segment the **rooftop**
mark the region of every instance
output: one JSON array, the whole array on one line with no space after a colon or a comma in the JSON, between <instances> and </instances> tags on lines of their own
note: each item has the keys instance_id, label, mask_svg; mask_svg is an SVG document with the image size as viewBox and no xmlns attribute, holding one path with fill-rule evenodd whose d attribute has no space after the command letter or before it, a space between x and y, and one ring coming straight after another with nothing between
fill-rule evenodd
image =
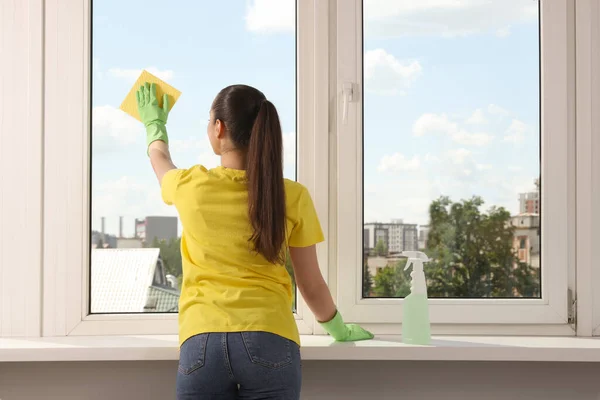
<instances>
[{"instance_id":1,"label":"rooftop","mask_svg":"<svg viewBox=\"0 0 600 400\"><path fill-rule=\"evenodd\" d=\"M149 311L162 312L175 311L179 295L174 289L153 286L160 249L156 248L130 248L125 249L92 249L91 276L92 280L91 291L91 312L96 313L135 313Z\"/></svg>"}]
</instances>

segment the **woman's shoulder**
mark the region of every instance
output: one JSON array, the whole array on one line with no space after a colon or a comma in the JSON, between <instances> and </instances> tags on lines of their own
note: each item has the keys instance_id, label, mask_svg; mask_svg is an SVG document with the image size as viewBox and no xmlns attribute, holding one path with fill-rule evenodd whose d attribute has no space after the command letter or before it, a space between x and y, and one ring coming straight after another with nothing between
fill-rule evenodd
<instances>
[{"instance_id":1,"label":"woman's shoulder","mask_svg":"<svg viewBox=\"0 0 600 400\"><path fill-rule=\"evenodd\" d=\"M209 171L205 166L201 164L197 164L189 168L188 171L202 173L206 173Z\"/></svg>"},{"instance_id":2,"label":"woman's shoulder","mask_svg":"<svg viewBox=\"0 0 600 400\"><path fill-rule=\"evenodd\" d=\"M296 181L285 178L284 177L285 188L286 192L293 193L298 193L298 194L306 190L307 190L305 186L300 183Z\"/></svg>"},{"instance_id":3,"label":"woman's shoulder","mask_svg":"<svg viewBox=\"0 0 600 400\"><path fill-rule=\"evenodd\" d=\"M296 202L304 195L308 193L308 191L306 187L300 183L289 179L284 179L285 184L286 198L288 202Z\"/></svg>"},{"instance_id":4,"label":"woman's shoulder","mask_svg":"<svg viewBox=\"0 0 600 400\"><path fill-rule=\"evenodd\" d=\"M208 170L204 166L200 165L195 165L188 168L183 168L177 169L177 187L185 186L185 184L192 182L196 182L200 181L205 180L208 174Z\"/></svg>"},{"instance_id":5,"label":"woman's shoulder","mask_svg":"<svg viewBox=\"0 0 600 400\"><path fill-rule=\"evenodd\" d=\"M209 170L207 168L200 164L196 165L195 165L188 168L183 168L182 171L182 175L188 176L199 175L203 175L207 174Z\"/></svg>"}]
</instances>

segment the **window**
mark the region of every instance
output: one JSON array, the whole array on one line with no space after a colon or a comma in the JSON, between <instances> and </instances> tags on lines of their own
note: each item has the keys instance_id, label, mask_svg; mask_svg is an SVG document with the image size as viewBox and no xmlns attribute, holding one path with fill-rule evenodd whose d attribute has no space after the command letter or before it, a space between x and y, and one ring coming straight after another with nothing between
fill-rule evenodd
<instances>
[{"instance_id":1,"label":"window","mask_svg":"<svg viewBox=\"0 0 600 400\"><path fill-rule=\"evenodd\" d=\"M356 0L354 6L337 10L337 36L351 39L338 43L337 64L338 91L342 100L338 110L338 192L363 191L362 200L338 202L338 233L339 295L341 307L355 322L401 322L402 300L410 291L410 271L403 271L407 260L399 253L408 250L425 252L431 260L426 266L432 321L437 324L540 323L565 326L569 243L566 234L569 224L567 185L574 179L570 169L573 131L568 118L568 106L552 98L559 93L567 99L574 75L563 72L570 60L569 5L562 1L555 7L532 0L513 1L465 2L459 4ZM525 236L536 246L523 258L518 236ZM380 272L369 267L384 256L388 263ZM390 235L378 235L378 227L384 227ZM365 251L349 251L364 242ZM547 138L558 136L562 147ZM557 131L555 123L566 128ZM365 233L375 240L360 237Z\"/></svg>"},{"instance_id":2,"label":"window","mask_svg":"<svg viewBox=\"0 0 600 400\"><path fill-rule=\"evenodd\" d=\"M575 242L575 192L585 195L584 185L575 185L575 178L588 164L575 166L575 11L573 0L538 2L526 0L477 2L465 1L448 11L443 3L350 0L340 8L335 1L304 0L296 3L297 111L297 178L311 190L328 244L317 246L322 270L331 283L340 309L348 321L362 323L379 333L399 333L403 298L375 292L366 278L388 273L395 280L401 251L416 248L427 252L439 243L439 227L427 218L430 202L447 193L453 202L479 193L489 205L524 208L525 212L513 223L514 237L526 238L526 249L520 249L520 240L514 240L509 253L533 268L537 261L540 274L537 294L504 296L465 294L431 298L430 316L436 333L540 334L572 334L571 317L575 284L574 253L588 242ZM98 172L111 173L112 163L98 169L96 127L90 107L117 106L120 100L99 99L95 88L113 78L125 94L130 84L109 75L110 68L140 68L173 69L171 83L187 94L182 76L172 67L153 60L139 59L143 65L126 65L138 43L132 43L120 56L121 65L108 65L91 51L91 23L119 24L111 21L95 22L89 2L74 1L64 8L56 2L46 3L44 49L44 210L43 327L45 335L176 333L177 315L158 312L90 314L90 230L102 230L102 212L95 211L94 192ZM538 112L537 138L530 152L514 162L523 170L523 188L511 192L504 202L493 199L479 189L490 184L484 179L458 181L472 191L434 191L445 182L431 179L437 172L453 185L461 169L442 168L423 170L426 154L433 163L460 140L473 139L475 134L495 134L489 128L474 129L479 107L490 128L492 114L509 119L493 140L499 151L514 117L535 127L533 113ZM290 14L278 2L249 0L247 11L265 4L272 26L241 38L263 43L288 41L294 17L271 17ZM506 56L523 51L518 61L503 60L508 69L523 65L524 85L498 88L484 64L489 63L486 50L493 45ZM432 84L432 76L456 89L460 80L455 74L444 81L444 71L456 71L466 62L456 56L461 42L469 51L462 50L473 81L491 89L486 94L499 97L467 107L467 102L477 100L470 81L452 97L446 86ZM145 214L117 212L105 216L105 233L119 232L119 216L123 216L123 232L135 232L147 232ZM414 124L425 112L440 117L434 125L438 131L446 126L446 134L414 136ZM302 333L313 333L314 319L298 297L297 320ZM152 279L164 290L175 283L165 272L168 257L160 258ZM185 112L183 98L173 111L171 134L192 135L192 131L176 128L175 114ZM492 173L491 160L478 158L472 173ZM159 303L159 290L141 306L146 311L154 311ZM413 196L405 183L422 181L426 177L422 191ZM514 39L537 24L539 35L532 33L515 45ZM442 44L437 53L426 53L426 43ZM481 147L460 145L474 157ZM377 188L378 183L399 194L393 197ZM418 94L431 93L431 102L417 101ZM100 37L95 33L93 52L100 51ZM185 24L173 23L174 33L185 29ZM577 294L578 305L583 305L585 291ZM131 152L131 158L145 160L142 153ZM508 117L490 103L514 113ZM577 83L583 97L586 79ZM221 85L215 83L206 104ZM535 130L526 132L525 140L535 137ZM369 211L369 207L381 208L382 215ZM192 41L184 32L177 40ZM467 153L459 152L454 160L467 157ZM578 238L591 237L578 229ZM435 142L425 150L422 141ZM392 171L406 179L390 178ZM450 235L449 244L456 244L456 236ZM401 77L412 76L409 86ZM532 67L537 52L538 70ZM586 209L577 214L583 222ZM578 46L581 51L598 47ZM90 220L93 210L100 219ZM577 268L578 279L586 270ZM111 42L102 50L110 53ZM578 97L577 105L588 100ZM116 164L126 161L122 154ZM583 69L586 59L576 66ZM510 209L509 216L520 214ZM94 141L90 143L93 124Z\"/></svg>"},{"instance_id":3,"label":"window","mask_svg":"<svg viewBox=\"0 0 600 400\"><path fill-rule=\"evenodd\" d=\"M521 1L508 6L502 1L490 2L486 5L469 4L457 9L441 5L429 9L417 1L399 3L394 1L375 2L366 0L364 4L365 28L363 35L363 183L364 189L363 220L387 223L391 232L402 232L403 240L387 243L387 252L394 274L366 277L363 282L373 284L367 291L374 297L404 297L409 294L410 271L404 271L407 259L394 257L404 251L425 251L431 260L426 266L429 298L501 298L522 297L539 298L541 292L540 269L519 261L514 241L517 233L511 226L511 219L534 211L531 205L536 195L534 183L540 175L539 10L536 1ZM430 239L426 248L418 249L418 226L427 226ZM493 16L500 8L508 14L498 21ZM439 13L445 13L444 21L439 20ZM519 204L519 195L527 200ZM481 13L491 16L482 20Z\"/></svg>"},{"instance_id":4,"label":"window","mask_svg":"<svg viewBox=\"0 0 600 400\"><path fill-rule=\"evenodd\" d=\"M181 90L183 94L169 116L169 133L171 153L176 166L186 168L199 163L209 168L217 166L220 160L213 153L206 135L208 113L213 99L222 87L241 82L260 88L279 110L284 134L285 177L296 179L296 46L294 0L278 2L287 19L278 22L271 17L267 2L255 1L248 8L245 2L231 1L201 3L194 1L177 2L166 10L162 4L142 1L122 2L111 0L94 0L92 14L92 63L91 238L91 313L138 312L176 312L182 273L180 250L181 226L175 208L164 205L145 151L145 132L142 125L118 108L143 68ZM158 14L164 18L161 24L150 23ZM228 18L213 18L217 14Z\"/></svg>"},{"instance_id":5,"label":"window","mask_svg":"<svg viewBox=\"0 0 600 400\"><path fill-rule=\"evenodd\" d=\"M143 68L163 78L184 93L170 115L169 130L174 160L181 168L200 162L209 167L216 164L204 139L210 103L220 89L233 82L242 82L257 86L276 104L281 115L285 139L285 175L304 184L312 194L327 235L328 175L316 173L327 169L327 159L321 155L327 152L327 92L316 92L327 80L327 70L315 58L315 54L328 54L328 42L317 42L314 36L328 34L328 5L310 0L305 2L252 0L246 3L198 4L192 1L164 10L134 3L124 5L108 0L91 1L74 2L65 8L51 2L46 8L46 107L45 132L60 132L62 140L45 143L45 196L44 273L45 335L146 334L177 333L177 318L174 300L178 285L177 256L172 238L182 231L174 210L163 205L145 153L144 132L137 122L120 111L118 106ZM107 269L94 266L123 263L122 254L136 254L134 262L143 265L133 273L127 269L107 278L93 274ZM313 332L313 318L302 299L297 297L295 314L300 333L309 334ZM146 27L141 21L155 21L158 15L165 16L167 32L160 30L155 22ZM228 15L227 20L214 27L214 14ZM134 288L141 293L132 293L131 286L139 278L145 283ZM120 299L93 295L98 289ZM320 247L318 256L327 260L327 248ZM72 151L63 152L66 142ZM136 297L134 303L124 293ZM211 57L221 57L214 63ZM140 12L149 14L142 19Z\"/></svg>"}]
</instances>

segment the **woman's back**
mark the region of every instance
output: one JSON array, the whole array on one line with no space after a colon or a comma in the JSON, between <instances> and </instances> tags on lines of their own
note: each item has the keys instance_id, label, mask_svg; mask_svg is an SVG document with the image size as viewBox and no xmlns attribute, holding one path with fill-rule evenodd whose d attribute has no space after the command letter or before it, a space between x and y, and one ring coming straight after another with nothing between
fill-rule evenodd
<instances>
[{"instance_id":1,"label":"woman's back","mask_svg":"<svg viewBox=\"0 0 600 400\"><path fill-rule=\"evenodd\" d=\"M208 170L201 166L196 166L186 170L172 170L162 178L162 192L164 201L177 207L183 227L182 244L183 280L179 311L181 344L191 336L211 331L228 332L251 331L264 331L280 335L299 344L297 327L291 310L293 302L293 291L291 279L283 265L269 262L260 254L254 251L250 240L253 231L248 214L248 191L245 171L220 167ZM287 244L296 247L304 247L322 241L323 237L312 202L305 188L299 183L285 179Z\"/></svg>"},{"instance_id":2,"label":"woman's back","mask_svg":"<svg viewBox=\"0 0 600 400\"><path fill-rule=\"evenodd\" d=\"M166 95L159 107L155 86L147 83L137 92L138 110L147 132L148 154L162 189L162 197L167 204L176 206L183 225L182 245L183 281L179 310L181 347L177 384L178 399L232 399L249 398L299 400L301 384L300 340L292 310L293 290L290 277L284 267L285 251L289 248L299 291L319 322L338 341L371 339L374 335L355 325L346 325L336 307L319 267L315 245L324 239L310 195L302 185L283 178L283 141L279 117L275 106L257 89L244 85L229 86L218 93L211 107L207 133L215 154L220 155L222 167L208 170L201 166L178 170L171 161L166 130L169 103Z\"/></svg>"}]
</instances>

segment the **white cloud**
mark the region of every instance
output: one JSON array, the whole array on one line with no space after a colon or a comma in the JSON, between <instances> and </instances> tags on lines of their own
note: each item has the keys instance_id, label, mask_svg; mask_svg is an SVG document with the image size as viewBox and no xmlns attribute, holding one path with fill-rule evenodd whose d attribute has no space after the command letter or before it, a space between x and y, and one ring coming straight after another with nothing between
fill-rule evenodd
<instances>
[{"instance_id":1,"label":"white cloud","mask_svg":"<svg viewBox=\"0 0 600 400\"><path fill-rule=\"evenodd\" d=\"M498 168L487 159L488 151L476 152L466 148L458 147L432 154L430 153L420 156L421 164L417 170L404 174L390 174L376 178L368 178L365 182L365 196L364 211L366 220L387 221L392 217L402 218L408 223L426 224L429 218L428 213L429 205L441 195L448 196L454 201L470 198L475 195L482 196L486 203L484 209L494 206L503 206L515 213L518 209L518 193L530 190L532 179L530 174L513 171L514 167Z\"/></svg>"},{"instance_id":2,"label":"white cloud","mask_svg":"<svg viewBox=\"0 0 600 400\"><path fill-rule=\"evenodd\" d=\"M526 134L529 130L529 126L525 123L519 120L513 119L509 127L506 132L504 137L504 141L509 142L515 144L519 144L523 142Z\"/></svg>"},{"instance_id":3,"label":"white cloud","mask_svg":"<svg viewBox=\"0 0 600 400\"><path fill-rule=\"evenodd\" d=\"M364 6L365 20L365 31L368 36L416 36L431 35L447 37L464 36L485 33L492 33L499 37L505 37L510 34L510 27L515 24L536 22L538 17L537 2L526 0L504 0L500 1L478 0L423 0L415 1L365 0ZM295 28L295 0L250 0L245 16L246 28L249 32L262 33L292 33Z\"/></svg>"},{"instance_id":4,"label":"white cloud","mask_svg":"<svg viewBox=\"0 0 600 400\"><path fill-rule=\"evenodd\" d=\"M471 197L481 185L483 173L476 168L472 152L463 148L457 148L434 155L427 154L421 158L421 162L418 169L405 174L391 175L385 175L385 183L376 184L371 181L365 181L365 201L364 206L365 220L388 221L391 216L401 218L408 223L426 224L429 218L428 213L429 207L432 201L442 195L446 195L455 200Z\"/></svg>"},{"instance_id":5,"label":"white cloud","mask_svg":"<svg viewBox=\"0 0 600 400\"><path fill-rule=\"evenodd\" d=\"M106 233L118 234L118 224L120 216L124 217L124 222L128 225L124 233L130 237L133 233L133 219L156 215L166 215L173 216L177 215L175 207L170 207L163 203L160 192L160 187L153 175L148 175L147 180L142 181L137 177L126 175L116 179L102 182L94 182L92 189L92 215L93 229L99 230L101 217L106 217Z\"/></svg>"},{"instance_id":6,"label":"white cloud","mask_svg":"<svg viewBox=\"0 0 600 400\"><path fill-rule=\"evenodd\" d=\"M407 223L418 223L423 224L428 221L428 210L431 200L439 196L437 189L432 185L430 180L422 179L420 174L416 177L411 177L403 176L399 177L395 180L388 179L385 184L368 184L365 188L364 216L366 221L389 221L390 216L401 218Z\"/></svg>"},{"instance_id":7,"label":"white cloud","mask_svg":"<svg viewBox=\"0 0 600 400\"><path fill-rule=\"evenodd\" d=\"M188 153L188 152L197 154L201 151L206 149L206 142L208 142L208 138L202 138L195 136L190 136L184 139L171 139L169 142L169 148L171 153L175 154Z\"/></svg>"},{"instance_id":8,"label":"white cloud","mask_svg":"<svg viewBox=\"0 0 600 400\"><path fill-rule=\"evenodd\" d=\"M370 0L365 0L364 5L365 17L369 19L379 20L392 16L410 14L421 12L433 11L437 9L442 9L447 11L454 10L464 10L466 7L465 1L457 0L431 0L409 1Z\"/></svg>"},{"instance_id":9,"label":"white cloud","mask_svg":"<svg viewBox=\"0 0 600 400\"><path fill-rule=\"evenodd\" d=\"M93 149L94 155L103 154L120 150L130 145L139 143L141 145L145 135L144 127L140 122L120 110L108 105L102 106L94 107L92 111L92 127Z\"/></svg>"},{"instance_id":10,"label":"white cloud","mask_svg":"<svg viewBox=\"0 0 600 400\"><path fill-rule=\"evenodd\" d=\"M500 38L504 38L510 36L511 32L511 25L504 27L496 30L496 36Z\"/></svg>"},{"instance_id":11,"label":"white cloud","mask_svg":"<svg viewBox=\"0 0 600 400\"><path fill-rule=\"evenodd\" d=\"M378 172L397 171L401 167L413 167L410 173L388 174L380 174L376 177L366 177L364 211L366 220L388 221L392 217L399 217L410 223L424 224L428 222L428 210L430 203L441 195L448 196L455 202L477 195L485 200L485 211L492 206L501 206L513 213L518 212L518 193L530 190L532 177L539 174L535 167L526 167L519 155L520 151L499 152L496 148L475 146L479 137L468 128L476 125L466 125L469 119L481 122L481 115L486 118L489 130L502 140L505 132L513 140L527 139L533 131L532 127L517 119L506 119L512 113L500 107L493 105L476 111L465 120L465 114L425 114L416 120L413 126L414 135L422 137L426 135L437 134L447 137L450 141L441 143L422 153L409 156L419 161L418 168L399 153L394 154L392 150L380 160ZM505 142L502 146L509 151ZM505 154L497 160L500 153ZM480 140L480 144L488 141Z\"/></svg>"},{"instance_id":12,"label":"white cloud","mask_svg":"<svg viewBox=\"0 0 600 400\"><path fill-rule=\"evenodd\" d=\"M247 8L245 18L247 30L252 32L261 33L290 33L294 32L295 26L295 18L296 4L295 0L252 0Z\"/></svg>"},{"instance_id":13,"label":"white cloud","mask_svg":"<svg viewBox=\"0 0 600 400\"><path fill-rule=\"evenodd\" d=\"M451 133L457 131L458 127L456 123L451 122L448 118L446 114L440 114L426 113L421 116L413 125L413 133L417 136L423 136L428 133Z\"/></svg>"},{"instance_id":14,"label":"white cloud","mask_svg":"<svg viewBox=\"0 0 600 400\"><path fill-rule=\"evenodd\" d=\"M430 153L426 153L424 159L426 163L435 163L440 161L438 156L434 155Z\"/></svg>"},{"instance_id":15,"label":"white cloud","mask_svg":"<svg viewBox=\"0 0 600 400\"><path fill-rule=\"evenodd\" d=\"M482 109L478 109L473 112L473 113L466 121L467 124L476 125L482 125L487 123L487 119L486 119Z\"/></svg>"},{"instance_id":16,"label":"white cloud","mask_svg":"<svg viewBox=\"0 0 600 400\"><path fill-rule=\"evenodd\" d=\"M457 143L468 146L476 146L480 147L488 145L493 139L493 136L487 133L471 133L462 129L452 135L452 139Z\"/></svg>"},{"instance_id":17,"label":"white cloud","mask_svg":"<svg viewBox=\"0 0 600 400\"><path fill-rule=\"evenodd\" d=\"M500 31L502 35L507 33L507 26L514 24L533 22L537 21L537 2L525 0L505 0L499 1L477 0L431 0L409 1L365 0L364 8L366 34L370 36L386 36L429 35L451 37L490 33L496 34Z\"/></svg>"},{"instance_id":18,"label":"white cloud","mask_svg":"<svg viewBox=\"0 0 600 400\"><path fill-rule=\"evenodd\" d=\"M414 81L419 78L422 73L422 67L418 61L414 61L403 63L387 52L383 49L368 50L364 56L364 60L365 90L369 92L392 95L397 94L404 94L405 89L409 88Z\"/></svg>"},{"instance_id":19,"label":"white cloud","mask_svg":"<svg viewBox=\"0 0 600 400\"><path fill-rule=\"evenodd\" d=\"M462 148L457 148L459 149L455 149L449 150L447 151L447 155L452 162L453 163L457 165L462 165L466 164L467 160L469 160L472 154L469 150Z\"/></svg>"},{"instance_id":20,"label":"white cloud","mask_svg":"<svg viewBox=\"0 0 600 400\"><path fill-rule=\"evenodd\" d=\"M429 220L429 207L432 201L442 195L449 196L451 200L457 202L463 199L468 199L475 195L481 195L485 202L483 209L487 210L492 206L503 206L513 213L518 212L518 193L525 191L531 191L531 178L518 176L496 176L490 175L490 171L479 171L466 168L458 175L443 174L440 178L432 175L427 179L407 179L403 176L399 176L396 181L388 180L385 184L377 185L370 184L365 190L364 216L366 221L388 221L392 217L400 217L407 223L427 224Z\"/></svg>"},{"instance_id":21,"label":"white cloud","mask_svg":"<svg viewBox=\"0 0 600 400\"><path fill-rule=\"evenodd\" d=\"M484 146L490 143L493 139L492 135L485 133L472 133L460 127L457 123L450 120L446 114L441 114L425 113L413 124L413 133L417 136L423 136L427 134L441 134L450 137L454 142L468 146Z\"/></svg>"},{"instance_id":22,"label":"white cloud","mask_svg":"<svg viewBox=\"0 0 600 400\"><path fill-rule=\"evenodd\" d=\"M499 106L494 104L490 104L487 109L488 113L494 115L504 116L508 116L510 114L509 111Z\"/></svg>"},{"instance_id":23,"label":"white cloud","mask_svg":"<svg viewBox=\"0 0 600 400\"><path fill-rule=\"evenodd\" d=\"M454 194L460 188L467 192L472 184L479 184L483 178L482 174L486 171L485 166L475 161L475 154L470 150L463 148L454 148L443 152L438 162L430 166L429 172L429 178L439 190L441 194Z\"/></svg>"},{"instance_id":24,"label":"white cloud","mask_svg":"<svg viewBox=\"0 0 600 400\"><path fill-rule=\"evenodd\" d=\"M420 160L418 156L414 156L410 159L406 158L403 154L399 153L395 153L391 155L384 155L382 158L378 167L378 171L382 172L393 171L414 171L419 169L421 165Z\"/></svg>"},{"instance_id":25,"label":"white cloud","mask_svg":"<svg viewBox=\"0 0 600 400\"><path fill-rule=\"evenodd\" d=\"M113 77L125 79L131 81L135 81L139 77L143 70L141 69L131 69L111 68L108 70L108 74ZM172 79L174 74L172 70L160 70L153 66L149 66L151 67L143 68L157 77L165 81L168 81Z\"/></svg>"},{"instance_id":26,"label":"white cloud","mask_svg":"<svg viewBox=\"0 0 600 400\"><path fill-rule=\"evenodd\" d=\"M215 154L208 138L204 133L192 136L182 139L178 138L174 139L170 139L169 146L173 159L177 162L182 160L192 165L196 164L200 164L209 169L220 165L220 157ZM191 165L185 165L188 167Z\"/></svg>"}]
</instances>

